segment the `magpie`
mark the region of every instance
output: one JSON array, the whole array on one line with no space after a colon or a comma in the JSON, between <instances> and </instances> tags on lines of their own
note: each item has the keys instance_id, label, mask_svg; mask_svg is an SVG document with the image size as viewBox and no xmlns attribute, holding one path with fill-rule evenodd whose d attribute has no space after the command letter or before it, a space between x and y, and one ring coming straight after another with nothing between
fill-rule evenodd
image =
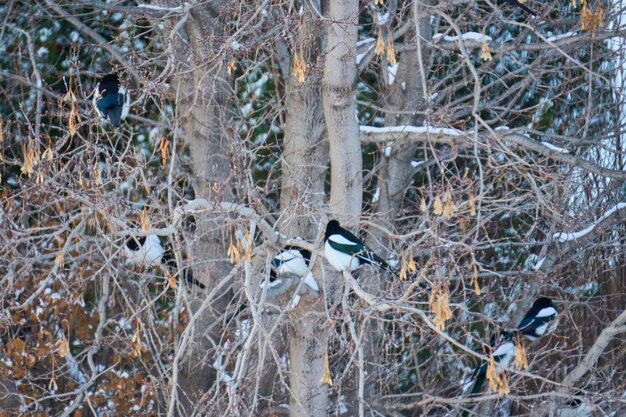
<instances>
[{"instance_id":1,"label":"magpie","mask_svg":"<svg viewBox=\"0 0 626 417\"><path fill-rule=\"evenodd\" d=\"M525 12L530 14L534 16L536 16L536 15L532 10L522 3L517 0L497 0L497 4L501 5L503 4L507 4L518 7L525 11Z\"/></svg>"},{"instance_id":2,"label":"magpie","mask_svg":"<svg viewBox=\"0 0 626 417\"><path fill-rule=\"evenodd\" d=\"M354 271L364 264L373 264L391 272L396 273L397 271L381 258L372 251L357 237L346 229L342 228L337 220L332 220L327 223L325 234L325 255L330 265L339 271Z\"/></svg>"},{"instance_id":3,"label":"magpie","mask_svg":"<svg viewBox=\"0 0 626 417\"><path fill-rule=\"evenodd\" d=\"M525 337L531 341L535 341L542 336L550 333L556 329L557 321L558 311L550 298L545 297L541 297L536 299L531 308L526 314L518 326L517 330L522 333Z\"/></svg>"},{"instance_id":4,"label":"magpie","mask_svg":"<svg viewBox=\"0 0 626 417\"><path fill-rule=\"evenodd\" d=\"M304 279L304 283L317 292L319 288L310 270L311 251L294 246L286 246L272 259L270 273L270 283L278 283L277 275L292 273Z\"/></svg>"},{"instance_id":5,"label":"magpie","mask_svg":"<svg viewBox=\"0 0 626 417\"><path fill-rule=\"evenodd\" d=\"M515 346L514 339L516 334L522 334L531 341L535 341L542 336L548 334L554 330L557 323L556 319L558 312L552 301L546 297L539 297L533 304L519 324L516 330L512 332L508 331L501 334L496 343L492 337L491 344L492 348L495 348L493 354L495 362L502 365L507 366L515 354ZM475 395L480 392L485 378L488 363L484 363L477 367L471 380L475 380L471 395Z\"/></svg>"},{"instance_id":6,"label":"magpie","mask_svg":"<svg viewBox=\"0 0 626 417\"><path fill-rule=\"evenodd\" d=\"M132 264L149 266L157 266L161 264L163 260L164 249L157 235L153 234L136 237L131 235L126 240L124 248L127 256L131 261Z\"/></svg>"},{"instance_id":7,"label":"magpie","mask_svg":"<svg viewBox=\"0 0 626 417\"><path fill-rule=\"evenodd\" d=\"M97 85L93 94L92 105L101 119L110 122L114 127L118 127L123 119L128 116L130 105L130 97L125 88L121 85L117 73L105 74Z\"/></svg>"},{"instance_id":8,"label":"magpie","mask_svg":"<svg viewBox=\"0 0 626 417\"><path fill-rule=\"evenodd\" d=\"M490 345L493 351L492 355L496 364L508 367L511 361L515 356L514 332L504 332L496 338L495 335L491 337ZM470 380L474 382L470 395L474 396L480 392L484 383L488 366L488 363L484 362L476 368ZM499 365L496 372L501 373L502 369ZM468 414L464 413L465 417Z\"/></svg>"},{"instance_id":9,"label":"magpie","mask_svg":"<svg viewBox=\"0 0 626 417\"><path fill-rule=\"evenodd\" d=\"M170 272L178 271L178 267L176 263L174 253L171 245L167 245L167 249L164 249L157 235L152 234L138 237L133 236L129 236L126 240L124 247L126 253L132 264L143 265L148 267L163 266L167 267ZM202 289L206 288L203 284L195 279L190 269L185 269L184 274L185 281Z\"/></svg>"}]
</instances>

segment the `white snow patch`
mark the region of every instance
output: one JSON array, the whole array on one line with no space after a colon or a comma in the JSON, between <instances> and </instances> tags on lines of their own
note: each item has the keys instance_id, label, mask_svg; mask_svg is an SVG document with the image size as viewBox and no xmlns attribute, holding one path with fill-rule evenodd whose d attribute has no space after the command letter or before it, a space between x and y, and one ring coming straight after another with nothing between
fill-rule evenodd
<instances>
[{"instance_id":1,"label":"white snow patch","mask_svg":"<svg viewBox=\"0 0 626 417\"><path fill-rule=\"evenodd\" d=\"M444 41L451 42L458 41L459 39L469 41L474 41L481 42L485 41L488 42L493 40L490 36L475 32L468 32L458 36L445 36L442 34L437 34L433 35L433 41L437 41L443 38Z\"/></svg>"},{"instance_id":2,"label":"white snow patch","mask_svg":"<svg viewBox=\"0 0 626 417\"><path fill-rule=\"evenodd\" d=\"M183 11L184 7L183 6L171 7L164 7L156 5L148 4L140 4L136 6L139 8L143 8L151 10L159 11L178 12Z\"/></svg>"},{"instance_id":3,"label":"white snow patch","mask_svg":"<svg viewBox=\"0 0 626 417\"><path fill-rule=\"evenodd\" d=\"M616 211L626 208L626 202L621 202L623 203L619 203L608 210L597 220L592 224L584 229L577 232L559 232L554 234L553 238L559 242L563 243L571 240L575 240L583 237L594 230L597 225L602 221L611 215Z\"/></svg>"},{"instance_id":4,"label":"white snow patch","mask_svg":"<svg viewBox=\"0 0 626 417\"><path fill-rule=\"evenodd\" d=\"M416 126L406 125L382 127L365 126L361 125L360 128L360 132L367 133L426 133L435 135L440 134L454 136L461 136L463 133L459 130L451 128L435 127L427 125L425 126Z\"/></svg>"},{"instance_id":5,"label":"white snow patch","mask_svg":"<svg viewBox=\"0 0 626 417\"><path fill-rule=\"evenodd\" d=\"M559 147L548 142L543 141L542 144L552 150L561 153L568 153L570 152L566 149Z\"/></svg>"},{"instance_id":6,"label":"white snow patch","mask_svg":"<svg viewBox=\"0 0 626 417\"><path fill-rule=\"evenodd\" d=\"M562 34L551 36L545 39L549 42L555 42L559 40L578 35L578 33L574 32L567 32Z\"/></svg>"},{"instance_id":7,"label":"white snow patch","mask_svg":"<svg viewBox=\"0 0 626 417\"><path fill-rule=\"evenodd\" d=\"M501 126L498 126L493 129L495 131L509 130L511 129L507 126L503 126L505 125Z\"/></svg>"},{"instance_id":8,"label":"white snow patch","mask_svg":"<svg viewBox=\"0 0 626 417\"><path fill-rule=\"evenodd\" d=\"M410 162L411 166L411 167L416 168L424 164L427 161L420 161L414 160Z\"/></svg>"}]
</instances>

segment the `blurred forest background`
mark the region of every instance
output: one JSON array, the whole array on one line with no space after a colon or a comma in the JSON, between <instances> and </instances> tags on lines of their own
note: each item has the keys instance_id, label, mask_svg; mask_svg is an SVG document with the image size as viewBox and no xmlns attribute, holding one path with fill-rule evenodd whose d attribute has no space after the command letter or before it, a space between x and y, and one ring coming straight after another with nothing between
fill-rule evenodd
<instances>
[{"instance_id":1,"label":"blurred forest background","mask_svg":"<svg viewBox=\"0 0 626 417\"><path fill-rule=\"evenodd\" d=\"M0 3L0 303L0 416L460 416L463 411L480 416L626 416L626 233L625 138L626 4L621 0L527 1L535 16L510 3L490 0L334 0L160 1L6 0ZM514 328L537 296L551 296L560 311L557 332L525 347L529 367L505 369L506 387L470 398L462 385L489 352L489 338L501 329ZM324 259L323 234L328 219L337 219L383 257L397 260L398 276L368 266L354 273L355 281L333 270ZM99 121L91 105L92 92L103 75L116 71L132 97L130 115L117 130ZM321 291L314 292L289 275L278 286L267 286L271 259L287 243L313 249L313 272ZM130 263L124 244L129 236L155 235L174 252L178 269ZM185 282L189 271L205 288Z\"/></svg>"}]
</instances>

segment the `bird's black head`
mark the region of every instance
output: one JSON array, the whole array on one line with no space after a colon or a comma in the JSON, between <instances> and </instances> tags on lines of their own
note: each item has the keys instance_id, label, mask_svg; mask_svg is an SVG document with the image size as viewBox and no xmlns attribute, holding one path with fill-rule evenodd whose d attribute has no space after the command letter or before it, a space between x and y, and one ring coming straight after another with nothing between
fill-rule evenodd
<instances>
[{"instance_id":1,"label":"bird's black head","mask_svg":"<svg viewBox=\"0 0 626 417\"><path fill-rule=\"evenodd\" d=\"M117 94L119 89L120 83L118 76L114 73L110 73L103 76L100 82L99 86L99 90L101 94Z\"/></svg>"},{"instance_id":2,"label":"bird's black head","mask_svg":"<svg viewBox=\"0 0 626 417\"><path fill-rule=\"evenodd\" d=\"M146 238L145 236L138 237L130 236L129 236L126 241L126 246L132 251L137 251L145 244Z\"/></svg>"},{"instance_id":3,"label":"bird's black head","mask_svg":"<svg viewBox=\"0 0 626 417\"><path fill-rule=\"evenodd\" d=\"M306 249L296 246L290 245L286 245L283 250L297 250L306 261L307 265L310 260L312 255L310 251Z\"/></svg>"},{"instance_id":4,"label":"bird's black head","mask_svg":"<svg viewBox=\"0 0 626 417\"><path fill-rule=\"evenodd\" d=\"M341 227L338 221L336 220L332 220L328 222L326 229L325 236L325 240L326 238L327 240L330 235L335 234L339 231Z\"/></svg>"},{"instance_id":5,"label":"bird's black head","mask_svg":"<svg viewBox=\"0 0 626 417\"><path fill-rule=\"evenodd\" d=\"M551 299L546 297L541 297L537 299L534 301L532 308L538 310L549 307L552 307L556 309Z\"/></svg>"}]
</instances>

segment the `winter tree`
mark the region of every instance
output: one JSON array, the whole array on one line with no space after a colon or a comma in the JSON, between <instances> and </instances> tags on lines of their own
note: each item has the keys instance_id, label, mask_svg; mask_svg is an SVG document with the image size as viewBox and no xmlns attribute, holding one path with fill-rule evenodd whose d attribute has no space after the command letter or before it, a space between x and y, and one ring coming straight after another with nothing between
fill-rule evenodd
<instances>
[{"instance_id":1,"label":"winter tree","mask_svg":"<svg viewBox=\"0 0 626 417\"><path fill-rule=\"evenodd\" d=\"M0 206L1 272L0 416L529 416L620 416L626 414L625 158L626 4L620 1L562 0L558 2L370 0L97 2L57 0L7 1L0 3ZM391 266L387 271L373 263L351 272L337 270L327 261L326 224L334 219ZM530 308L539 297L550 297L559 318L533 337L546 315ZM289 255L307 253L304 274L281 267ZM130 111L117 128L108 112L121 111L126 94L130 97ZM475 369L484 370L485 386L470 393ZM511 349L506 363L500 354L506 342ZM106 82L106 74L116 74L120 84Z\"/></svg>"}]
</instances>

